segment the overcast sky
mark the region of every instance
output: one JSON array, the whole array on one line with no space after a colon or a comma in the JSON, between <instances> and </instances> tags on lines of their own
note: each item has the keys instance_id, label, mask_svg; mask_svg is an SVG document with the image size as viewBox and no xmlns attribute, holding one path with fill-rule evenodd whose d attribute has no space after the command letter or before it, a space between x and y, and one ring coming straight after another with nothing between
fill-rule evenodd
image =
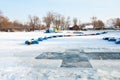
<instances>
[{"instance_id":1,"label":"overcast sky","mask_svg":"<svg viewBox=\"0 0 120 80\"><path fill-rule=\"evenodd\" d=\"M28 15L35 15L40 17L40 18L46 15L47 12L51 11L59 13L67 17L68 16L72 17L70 18L76 17L80 19L82 23L83 22L87 22L90 21L90 17L95 16L99 18L97 19L106 20L110 18L113 18L120 17L120 0L0 0L0 9L3 13L3 15L8 17L11 21L14 20L18 20L22 22L26 22L27 20Z\"/></svg>"}]
</instances>

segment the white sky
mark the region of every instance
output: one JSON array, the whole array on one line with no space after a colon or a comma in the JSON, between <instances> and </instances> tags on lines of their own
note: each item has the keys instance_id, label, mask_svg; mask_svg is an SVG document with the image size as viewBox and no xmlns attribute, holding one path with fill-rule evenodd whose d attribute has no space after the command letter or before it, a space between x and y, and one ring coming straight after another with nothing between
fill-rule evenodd
<instances>
[{"instance_id":1,"label":"white sky","mask_svg":"<svg viewBox=\"0 0 120 80\"><path fill-rule=\"evenodd\" d=\"M72 17L70 18L76 17L80 19L82 23L83 22L87 22L90 21L90 17L96 16L97 18L102 20L106 20L110 18L115 18L120 16L119 13L120 15L120 9L119 11L120 5L120 0L0 0L0 9L3 13L3 14L9 18L11 19L9 20L16 20L16 19L22 22L26 22L27 20L28 15L35 15L40 17L40 18L46 15L47 12L52 11L59 13L67 17L68 16Z\"/></svg>"}]
</instances>

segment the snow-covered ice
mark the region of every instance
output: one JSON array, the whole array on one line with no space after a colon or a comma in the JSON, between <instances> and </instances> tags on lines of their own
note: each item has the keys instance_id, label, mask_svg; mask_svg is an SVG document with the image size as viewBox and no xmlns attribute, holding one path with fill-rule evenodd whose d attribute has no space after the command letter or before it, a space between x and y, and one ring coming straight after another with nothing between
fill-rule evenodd
<instances>
[{"instance_id":1,"label":"snow-covered ice","mask_svg":"<svg viewBox=\"0 0 120 80\"><path fill-rule=\"evenodd\" d=\"M85 36L76 36L64 37L54 38L46 40L39 42L39 44L31 45L25 45L25 41L31 39L37 39L40 37L55 35L73 35L72 31L65 31L61 33L51 33L51 34L39 32L0 32L0 80L120 80L120 59L116 60L90 60L90 62L93 68L70 68L60 67L62 63L62 60L60 59L56 60L42 59L35 59L35 57L36 57L44 52L64 52L67 50L78 50L81 52L120 52L120 44L115 44L114 42L110 42L102 39L104 37L113 37L120 38L120 31L108 31L108 33L106 34L97 35ZM104 32L102 31L81 31L85 34L88 34L100 32Z\"/></svg>"}]
</instances>

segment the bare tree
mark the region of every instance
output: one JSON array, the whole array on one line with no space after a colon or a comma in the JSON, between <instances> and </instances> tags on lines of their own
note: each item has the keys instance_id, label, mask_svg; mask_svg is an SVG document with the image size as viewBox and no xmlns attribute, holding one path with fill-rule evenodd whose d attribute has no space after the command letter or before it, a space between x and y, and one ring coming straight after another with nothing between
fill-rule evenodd
<instances>
[{"instance_id":1,"label":"bare tree","mask_svg":"<svg viewBox=\"0 0 120 80\"><path fill-rule=\"evenodd\" d=\"M73 21L74 25L77 25L77 20L78 22L77 18L74 18Z\"/></svg>"},{"instance_id":2,"label":"bare tree","mask_svg":"<svg viewBox=\"0 0 120 80\"><path fill-rule=\"evenodd\" d=\"M103 29L104 28L104 24L102 20L97 20L97 17L92 17L92 24L95 30L96 29Z\"/></svg>"},{"instance_id":3,"label":"bare tree","mask_svg":"<svg viewBox=\"0 0 120 80\"><path fill-rule=\"evenodd\" d=\"M68 16L65 22L64 30L67 30L69 28L70 24L70 17Z\"/></svg>"},{"instance_id":4,"label":"bare tree","mask_svg":"<svg viewBox=\"0 0 120 80\"><path fill-rule=\"evenodd\" d=\"M14 20L16 21L12 21L14 22L12 23L14 27L23 27L23 24L17 20Z\"/></svg>"},{"instance_id":5,"label":"bare tree","mask_svg":"<svg viewBox=\"0 0 120 80\"><path fill-rule=\"evenodd\" d=\"M33 31L36 29L38 29L40 25L40 21L39 17L35 16L31 16L30 14L29 18L29 22L28 23L30 27L31 27Z\"/></svg>"},{"instance_id":6,"label":"bare tree","mask_svg":"<svg viewBox=\"0 0 120 80\"><path fill-rule=\"evenodd\" d=\"M56 28L60 28L59 27L61 23L61 16L62 18L61 14L56 13L55 12L54 17L53 23Z\"/></svg>"},{"instance_id":7,"label":"bare tree","mask_svg":"<svg viewBox=\"0 0 120 80\"><path fill-rule=\"evenodd\" d=\"M63 15L56 13L55 13L54 17L55 15L55 17L53 21L54 26L58 29L59 29L63 30L65 26L65 17Z\"/></svg>"},{"instance_id":8,"label":"bare tree","mask_svg":"<svg viewBox=\"0 0 120 80\"><path fill-rule=\"evenodd\" d=\"M50 28L50 26L52 23L54 19L54 13L52 12L48 12L46 16L44 17L43 18L43 23L44 21L48 29Z\"/></svg>"},{"instance_id":9,"label":"bare tree","mask_svg":"<svg viewBox=\"0 0 120 80\"><path fill-rule=\"evenodd\" d=\"M98 27L97 25L98 29L104 29L104 24L102 20L98 20Z\"/></svg>"},{"instance_id":10,"label":"bare tree","mask_svg":"<svg viewBox=\"0 0 120 80\"><path fill-rule=\"evenodd\" d=\"M78 24L80 31L83 27L81 23L81 20L79 20Z\"/></svg>"},{"instance_id":11,"label":"bare tree","mask_svg":"<svg viewBox=\"0 0 120 80\"><path fill-rule=\"evenodd\" d=\"M115 26L116 28L120 28L120 18L116 18L115 21Z\"/></svg>"},{"instance_id":12,"label":"bare tree","mask_svg":"<svg viewBox=\"0 0 120 80\"><path fill-rule=\"evenodd\" d=\"M64 16L61 16L60 19L60 23L59 27L60 25L59 29L64 30L65 30L69 29L70 23L70 19L69 15L66 19Z\"/></svg>"},{"instance_id":13,"label":"bare tree","mask_svg":"<svg viewBox=\"0 0 120 80\"><path fill-rule=\"evenodd\" d=\"M8 29L12 24L9 20L9 19L3 16L0 16L0 30L3 31L7 31Z\"/></svg>"},{"instance_id":14,"label":"bare tree","mask_svg":"<svg viewBox=\"0 0 120 80\"><path fill-rule=\"evenodd\" d=\"M93 16L91 19L92 19L92 24L95 30L97 19L98 18Z\"/></svg>"},{"instance_id":15,"label":"bare tree","mask_svg":"<svg viewBox=\"0 0 120 80\"><path fill-rule=\"evenodd\" d=\"M65 17L63 16L62 15L61 20L60 29L63 30L65 25Z\"/></svg>"}]
</instances>

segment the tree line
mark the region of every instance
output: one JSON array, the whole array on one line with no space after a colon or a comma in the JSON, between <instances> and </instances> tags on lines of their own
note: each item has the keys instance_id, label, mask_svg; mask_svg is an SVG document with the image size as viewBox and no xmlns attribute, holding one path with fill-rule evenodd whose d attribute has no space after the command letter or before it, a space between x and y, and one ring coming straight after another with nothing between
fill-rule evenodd
<instances>
[{"instance_id":1,"label":"tree line","mask_svg":"<svg viewBox=\"0 0 120 80\"><path fill-rule=\"evenodd\" d=\"M87 23L81 23L81 22L78 18L74 18L71 20L69 16L67 17L64 16L58 13L53 12L49 12L45 15L47 16L42 17L41 19L37 16L33 16L29 15L28 18L28 19L27 23L24 24L16 20L14 21L10 21L9 18L6 17L2 15L2 13L0 10L0 31L10 31L8 30L12 31L14 29L29 31L41 30L46 29L50 29L51 27L51 26L60 30L68 30L70 29L70 25L73 24L71 29L76 30L81 30L87 25L93 25L93 29L102 30L100 29L105 29L105 23L101 20L97 19L97 17L93 17L91 18L91 22ZM115 28L120 28L120 18L116 18L112 19L110 19L107 21L107 25L108 23L109 25L114 27Z\"/></svg>"}]
</instances>

